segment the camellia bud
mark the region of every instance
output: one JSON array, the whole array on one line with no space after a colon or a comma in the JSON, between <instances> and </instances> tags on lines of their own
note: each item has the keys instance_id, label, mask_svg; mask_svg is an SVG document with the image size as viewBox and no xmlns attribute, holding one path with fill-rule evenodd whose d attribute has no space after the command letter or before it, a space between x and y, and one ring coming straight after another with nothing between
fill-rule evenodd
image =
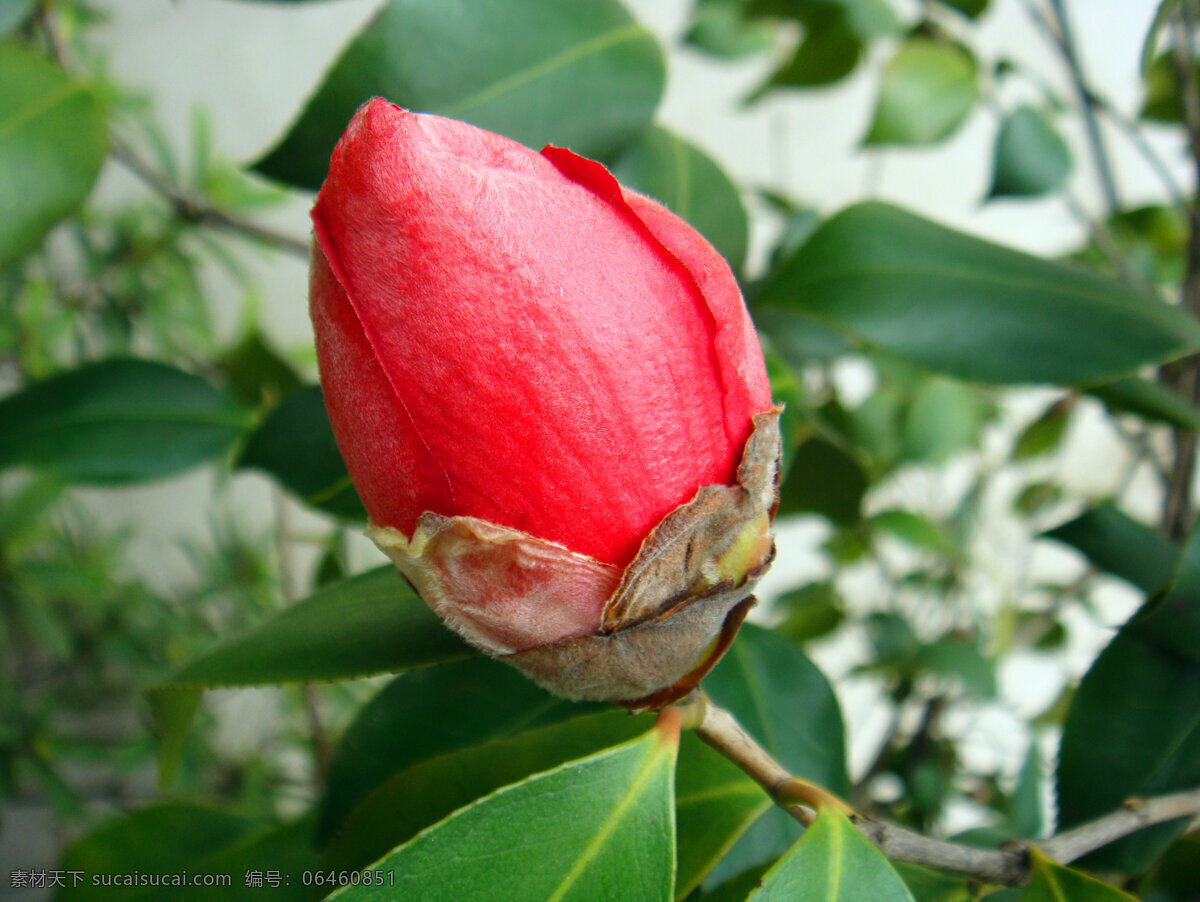
<instances>
[{"instance_id":1,"label":"camellia bud","mask_svg":"<svg viewBox=\"0 0 1200 902\"><path fill-rule=\"evenodd\" d=\"M556 147L537 153L505 138L444 117L413 114L377 98L359 110L339 143L313 211L315 234L310 300L326 404L342 455L372 520L368 533L445 623L478 648L515 665L552 691L569 698L614 701L634 707L658 707L688 692L724 652L753 601L750 590L775 553L769 525L777 499L779 433L760 347L732 273L714 249L688 225L658 204L619 185L603 166Z\"/></svg>"}]
</instances>

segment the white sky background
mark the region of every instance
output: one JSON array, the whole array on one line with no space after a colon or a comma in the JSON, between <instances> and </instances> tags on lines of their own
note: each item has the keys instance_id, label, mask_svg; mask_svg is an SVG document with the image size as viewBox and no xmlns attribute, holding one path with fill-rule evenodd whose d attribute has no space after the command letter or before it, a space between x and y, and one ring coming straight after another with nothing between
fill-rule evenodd
<instances>
[{"instance_id":1,"label":"white sky background","mask_svg":"<svg viewBox=\"0 0 1200 902\"><path fill-rule=\"evenodd\" d=\"M982 105L952 140L931 149L859 152L886 46L844 83L818 91L778 93L748 109L739 103L773 68L770 59L726 64L677 47L691 0L636 0L628 3L637 17L658 32L669 52L669 83L658 121L698 143L744 186L769 185L828 212L868 196L891 201L964 230L1037 253L1053 255L1078 243L1084 231L1060 200L981 202L991 178L991 148L998 122ZM338 51L378 6L380 0L341 0L297 6L215 0L121 0L109 3L113 19L98 31L116 80L155 99L157 119L176 148L185 152L194 109L206 110L217 152L244 163L254 159L278 138ZM1080 670L1111 634L1076 623L1069 656L1047 672L1045 660L1014 662L1001 673L1007 702L995 711L961 713L969 763L1012 766L1025 741L1021 720L1031 715L1031 700ZM1138 57L1157 0L1074 0L1067 4L1092 85L1130 116L1140 105ZM165 578L187 570L175 546L180 538L205 535L213 476L199 475L148 488L86 494L118 519L139 523L143 554ZM1019 57L1070 98L1066 70L1028 19L1022 0L994 0L976 35L985 70L1000 56ZM280 256L263 259L261 319L268 334L284 348L310 347L305 266ZM1108 492L1123 455L1095 412L1086 410L1074 430L1059 472L1073 490L1085 495ZM1031 561L1027 542L1000 522L986 539L994 545L994 596L1019 583L1013 570L1070 568L1078 564L1071 556L1041 549ZM826 567L813 551L822 529L803 523L784 531L777 568L765 586L767 594L789 588ZM1106 131L1125 206L1159 200L1164 192L1140 157L1120 135ZM871 754L872 738L882 727L873 713L874 687L840 680L857 767ZM1098 209L1100 193L1079 121L1059 121L1077 160L1070 190L1090 209ZM952 493L964 471L952 467L948 477L916 472L893 495L920 505ZM250 522L270 517L270 490L258 476L237 476L237 500ZM241 298L223 279L213 276L214 304L223 335L234 335ZM299 200L268 216L274 227L299 237L308 235L307 200ZM988 438L1000 448L1045 400L1045 392L1014 398L1007 433ZM852 662L861 639L852 636L816 654L826 670L836 677ZM1180 137L1162 128L1150 131L1151 140L1189 185ZM1153 517L1158 501L1148 482L1131 497L1131 508ZM107 172L103 195L115 199L131 187L122 173ZM771 223L754 220L752 254L761 261ZM1007 104L1038 99L1029 87L1014 83L1001 94ZM1112 623L1119 623L1135 599L1113 588ZM850 366L845 375L851 389L870 377ZM363 565L382 560L367 546L357 549ZM910 14L916 3L898 0L897 7ZM850 585L868 597L878 587Z\"/></svg>"}]
</instances>

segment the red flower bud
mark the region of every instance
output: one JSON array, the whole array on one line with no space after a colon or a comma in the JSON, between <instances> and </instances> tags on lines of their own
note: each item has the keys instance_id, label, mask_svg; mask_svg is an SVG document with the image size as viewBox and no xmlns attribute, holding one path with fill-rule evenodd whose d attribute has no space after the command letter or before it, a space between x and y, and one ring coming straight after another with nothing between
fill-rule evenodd
<instances>
[{"instance_id":1,"label":"red flower bud","mask_svg":"<svg viewBox=\"0 0 1200 902\"><path fill-rule=\"evenodd\" d=\"M770 557L769 516L774 503L777 431L762 354L735 280L723 259L692 228L656 203L621 187L601 165L554 146L538 152L453 119L409 113L377 98L358 111L336 149L313 212L316 240L311 281L311 307L326 403L340 449L373 523L371 533L431 606L468 640L493 654L540 659L545 648L579 646L658 619L702 594L737 589L738 600L711 614L699 647L663 652L690 672L707 660L734 607L744 612L749 579ZM670 673L628 679L577 675L562 694L629 701L669 687ZM668 546L685 547L667 586L649 587L647 575ZM696 504L704 486L722 490L720 503ZM537 672L540 682L562 683L553 673ZM707 524L697 544L697 516Z\"/></svg>"}]
</instances>

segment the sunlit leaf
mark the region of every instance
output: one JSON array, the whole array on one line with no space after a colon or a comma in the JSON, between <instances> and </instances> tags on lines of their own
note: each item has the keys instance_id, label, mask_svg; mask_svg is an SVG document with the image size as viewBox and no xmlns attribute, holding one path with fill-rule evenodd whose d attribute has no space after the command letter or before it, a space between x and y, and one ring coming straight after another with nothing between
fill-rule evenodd
<instances>
[{"instance_id":1,"label":"sunlit leaf","mask_svg":"<svg viewBox=\"0 0 1200 902\"><path fill-rule=\"evenodd\" d=\"M750 894L746 902L857 902L868 899L874 902L914 902L913 897L903 881L880 852L838 811L827 807L821 810L817 819L787 854L767 872L759 888Z\"/></svg>"},{"instance_id":2,"label":"sunlit leaf","mask_svg":"<svg viewBox=\"0 0 1200 902\"><path fill-rule=\"evenodd\" d=\"M330 897L340 902L404 899L455 902L466 899L597 900L620 898L667 902L673 898L674 846L673 774L678 741L655 730L635 741L568 764L507 787L460 810L378 861L372 870L397 875L396 885L347 887Z\"/></svg>"}]
</instances>

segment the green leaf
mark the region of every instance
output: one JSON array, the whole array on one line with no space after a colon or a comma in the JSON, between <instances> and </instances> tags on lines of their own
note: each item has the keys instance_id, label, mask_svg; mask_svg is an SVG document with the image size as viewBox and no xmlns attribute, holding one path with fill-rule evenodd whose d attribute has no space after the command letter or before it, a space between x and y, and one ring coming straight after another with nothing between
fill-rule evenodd
<instances>
[{"instance_id":1,"label":"green leaf","mask_svg":"<svg viewBox=\"0 0 1200 902\"><path fill-rule=\"evenodd\" d=\"M790 59L772 74L764 84L750 95L749 100L755 100L774 87L791 87L808 88L833 84L845 78L856 68L864 49L863 40L847 20L846 12L842 7L831 5L816 5L808 8L803 17L804 38Z\"/></svg>"},{"instance_id":2,"label":"green leaf","mask_svg":"<svg viewBox=\"0 0 1200 902\"><path fill-rule=\"evenodd\" d=\"M1088 393L1100 400L1111 413L1129 413L1148 420L1160 422L1190 431L1200 431L1200 409L1188 402L1175 391L1155 382L1137 377L1116 380L1090 389Z\"/></svg>"},{"instance_id":3,"label":"green leaf","mask_svg":"<svg viewBox=\"0 0 1200 902\"><path fill-rule=\"evenodd\" d=\"M839 524L856 522L861 517L861 505L868 486L868 477L861 464L845 451L824 439L814 437L806 440L795 451L787 480L782 486L778 517L804 513L817 513Z\"/></svg>"},{"instance_id":4,"label":"green leaf","mask_svg":"<svg viewBox=\"0 0 1200 902\"><path fill-rule=\"evenodd\" d=\"M1145 95L1140 117L1153 122L1175 125L1183 123L1184 117L1184 110L1175 69L1174 55L1171 50L1156 56L1144 71ZM1198 68L1193 61L1193 76Z\"/></svg>"},{"instance_id":5,"label":"green leaf","mask_svg":"<svg viewBox=\"0 0 1200 902\"><path fill-rule=\"evenodd\" d=\"M786 481L795 457L795 451L806 428L802 421L802 413L808 405L802 380L785 359L772 348L768 342L763 342L763 352L769 378L772 397L777 405L784 407L780 419L780 428L782 440L782 461L780 467L780 481Z\"/></svg>"},{"instance_id":6,"label":"green leaf","mask_svg":"<svg viewBox=\"0 0 1200 902\"><path fill-rule=\"evenodd\" d=\"M1032 878L1029 885L1019 897L1020 902L1138 902L1135 898L1111 885L1078 871L1057 864L1044 856L1035 847L1030 850L1032 866Z\"/></svg>"},{"instance_id":7,"label":"green leaf","mask_svg":"<svg viewBox=\"0 0 1200 902\"><path fill-rule=\"evenodd\" d=\"M348 679L416 668L469 657L475 653L446 628L389 564L333 585L282 611L271 620L243 636L224 643L146 691L160 744L160 782L168 782L198 703L198 689Z\"/></svg>"},{"instance_id":8,"label":"green leaf","mask_svg":"<svg viewBox=\"0 0 1200 902\"><path fill-rule=\"evenodd\" d=\"M892 866L904 881L909 890L918 902L972 902L977 898L968 879L951 875L926 867L903 862L893 862Z\"/></svg>"},{"instance_id":9,"label":"green leaf","mask_svg":"<svg viewBox=\"0 0 1200 902\"><path fill-rule=\"evenodd\" d=\"M1155 59L1158 36L1170 18L1180 6L1181 0L1161 0L1151 24L1147 32L1140 57L1140 71L1144 77L1148 74L1153 60Z\"/></svg>"},{"instance_id":10,"label":"green leaf","mask_svg":"<svg viewBox=\"0 0 1200 902\"><path fill-rule=\"evenodd\" d=\"M776 599L775 609L784 613L784 619L772 630L793 642L801 644L831 633L842 623L844 616L835 584L830 581L809 584L788 592Z\"/></svg>"},{"instance_id":11,"label":"green leaf","mask_svg":"<svg viewBox=\"0 0 1200 902\"><path fill-rule=\"evenodd\" d=\"M1054 402L1050 405L1020 433L1014 445L1012 456L1014 460L1026 460L1055 450L1059 447L1066 432L1074 405L1070 398Z\"/></svg>"},{"instance_id":12,"label":"green leaf","mask_svg":"<svg viewBox=\"0 0 1200 902\"><path fill-rule=\"evenodd\" d=\"M938 0L942 5L955 10L968 17L973 19L979 17L987 8L990 0Z\"/></svg>"},{"instance_id":13,"label":"green leaf","mask_svg":"<svg viewBox=\"0 0 1200 902\"><path fill-rule=\"evenodd\" d=\"M756 320L783 354L788 354L788 332L804 333L810 322L836 330L860 348L892 354L918 366L966 379L1002 383L1038 382L1088 384L1127 375L1145 364L1172 358L1200 346L1200 325L1181 311L1132 290L1117 281L971 238L885 204L867 203L848 208L828 221L771 277L753 302Z\"/></svg>"},{"instance_id":14,"label":"green leaf","mask_svg":"<svg viewBox=\"0 0 1200 902\"><path fill-rule=\"evenodd\" d=\"M198 873L197 863L253 835L256 825L251 820L197 805L181 803L165 803L114 819L94 830L67 848L60 862L61 869L83 871L89 875L125 875L133 873L176 874L186 871ZM66 887L55 895L58 900L112 900L118 902L127 900L161 898L161 887L139 886L93 886L90 878L75 886L69 878Z\"/></svg>"},{"instance_id":15,"label":"green leaf","mask_svg":"<svg viewBox=\"0 0 1200 902\"><path fill-rule=\"evenodd\" d=\"M1103 504L1086 511L1078 517L1042 534L1044 538L1060 541L1076 549L1100 570L1123 579L1148 593L1158 590L1171 579L1178 559L1178 549L1157 531L1127 516L1111 504Z\"/></svg>"},{"instance_id":16,"label":"green leaf","mask_svg":"<svg viewBox=\"0 0 1200 902\"><path fill-rule=\"evenodd\" d=\"M160 363L129 359L113 359L83 366L31 385L0 402L0 466L27 465L55 473L68 481L115 485L151 480L172 475L226 453L247 427L247 415L232 400L199 377Z\"/></svg>"},{"instance_id":17,"label":"green leaf","mask_svg":"<svg viewBox=\"0 0 1200 902\"><path fill-rule=\"evenodd\" d=\"M827 679L797 647L761 627L746 623L726 656L703 681L703 687L715 702L726 708L789 772L838 794L845 794L850 786L846 771L844 730L839 704ZM793 842L799 825L783 811L773 807L760 817L724 858L712 877L716 883L780 855Z\"/></svg>"},{"instance_id":18,"label":"green leaf","mask_svg":"<svg viewBox=\"0 0 1200 902\"><path fill-rule=\"evenodd\" d=\"M612 166L612 172L622 183L657 200L677 215L687 221L706 237L738 273L744 267L748 237L748 220L736 187L714 161L693 145L671 132L654 125L640 139L625 150Z\"/></svg>"},{"instance_id":19,"label":"green leaf","mask_svg":"<svg viewBox=\"0 0 1200 902\"><path fill-rule=\"evenodd\" d=\"M400 675L381 690L361 711L345 732L329 768L319 811L317 841L325 843L346 817L375 787L417 762L461 748L588 713L595 707L569 702L549 694L513 668L490 658L480 657Z\"/></svg>"},{"instance_id":20,"label":"green leaf","mask_svg":"<svg viewBox=\"0 0 1200 902\"><path fill-rule=\"evenodd\" d=\"M174 902L209 899L218 902L261 899L264 892L280 902L302 902L310 898L310 890L304 883L304 872L312 872L320 863L312 844L312 822L308 818L278 827L258 828L251 822L202 807L175 803L147 809L128 816L89 835L69 851L63 867L86 871L85 880L75 887L71 878L53 897L62 902L93 900L155 900L164 898L163 885L121 886L93 886L93 874L124 875L190 875L183 885L170 885L169 898ZM189 883L202 876L217 875L230 881L226 886L206 886ZM265 881L255 886L249 878L255 873ZM278 877L277 886L267 875Z\"/></svg>"},{"instance_id":21,"label":"green leaf","mask_svg":"<svg viewBox=\"0 0 1200 902\"><path fill-rule=\"evenodd\" d=\"M689 732L682 739L676 774L676 811L678 854L676 897L683 898L696 887L753 823L774 804L765 791L741 770Z\"/></svg>"},{"instance_id":22,"label":"green leaf","mask_svg":"<svg viewBox=\"0 0 1200 902\"><path fill-rule=\"evenodd\" d=\"M664 86L665 70L661 49L649 31L635 22L616 0L459 0L391 0L342 54L288 133L255 167L265 175L303 188L316 189L323 181L332 149L357 107L376 94L409 109L461 119L538 149L549 142L593 158L610 159L649 125Z\"/></svg>"},{"instance_id":23,"label":"green leaf","mask_svg":"<svg viewBox=\"0 0 1200 902\"><path fill-rule=\"evenodd\" d=\"M944 554L950 546L945 530L939 525L926 518L908 511L895 509L883 511L872 516L869 522L873 528L885 531L916 548Z\"/></svg>"},{"instance_id":24,"label":"green leaf","mask_svg":"<svg viewBox=\"0 0 1200 902\"><path fill-rule=\"evenodd\" d=\"M901 452L902 459L938 463L943 462L955 453L970 448L978 442L984 423L986 411L978 388L943 378L931 378L924 381L914 393L904 419Z\"/></svg>"},{"instance_id":25,"label":"green leaf","mask_svg":"<svg viewBox=\"0 0 1200 902\"><path fill-rule=\"evenodd\" d=\"M1042 195L1056 191L1064 186L1071 170L1072 159L1068 146L1045 116L1030 106L1022 106L1004 117L996 140L992 183L988 198L1019 196L1024 197Z\"/></svg>"},{"instance_id":26,"label":"green leaf","mask_svg":"<svg viewBox=\"0 0 1200 902\"><path fill-rule=\"evenodd\" d=\"M500 788L579 757L591 754L639 735L647 729L646 717L631 717L617 710L587 714L588 708L579 707L583 716L435 754L408 766L377 786L358 804L339 827L325 850L323 866L337 870L360 868L464 806Z\"/></svg>"},{"instance_id":27,"label":"green leaf","mask_svg":"<svg viewBox=\"0 0 1200 902\"><path fill-rule=\"evenodd\" d=\"M915 664L917 670L931 672L955 678L961 682L966 690L977 697L985 699L994 698L997 691L996 664L983 654L976 642L951 636L947 636L921 648L916 657Z\"/></svg>"},{"instance_id":28,"label":"green leaf","mask_svg":"<svg viewBox=\"0 0 1200 902\"><path fill-rule=\"evenodd\" d=\"M1195 532L1182 553L1178 576L1169 590L1146 604L1123 628L1099 656L1081 682L1064 724L1058 772L1059 829L1063 829L1116 810L1127 798L1181 790L1200 783L1200 720L1197 716L1196 699L1200 697L1200 533ZM1154 826L1122 839L1087 857L1088 865L1135 873L1145 871L1183 829L1185 821Z\"/></svg>"},{"instance_id":29,"label":"green leaf","mask_svg":"<svg viewBox=\"0 0 1200 902\"><path fill-rule=\"evenodd\" d=\"M347 471L333 435L319 386L308 386L294 393L270 413L260 426L250 435L237 461L237 467L261 469L274 477L308 504L349 520L366 521L367 514Z\"/></svg>"},{"instance_id":30,"label":"green leaf","mask_svg":"<svg viewBox=\"0 0 1200 902\"><path fill-rule=\"evenodd\" d=\"M913 897L900 877L880 852L838 811L825 807L803 836L779 862L767 872L759 888L748 896L747 902L858 902L869 899L873 902L914 902Z\"/></svg>"},{"instance_id":31,"label":"green leaf","mask_svg":"<svg viewBox=\"0 0 1200 902\"><path fill-rule=\"evenodd\" d=\"M1017 784L1009 801L1008 822L1016 836L1032 839L1037 839L1043 835L1046 827L1042 800L1042 762L1038 743L1035 738L1030 742L1027 754L1019 775Z\"/></svg>"},{"instance_id":32,"label":"green leaf","mask_svg":"<svg viewBox=\"0 0 1200 902\"><path fill-rule=\"evenodd\" d=\"M1160 899L1164 902L1186 902L1200 898L1200 834L1190 833L1180 837L1160 858L1148 880L1138 888L1146 899Z\"/></svg>"},{"instance_id":33,"label":"green leaf","mask_svg":"<svg viewBox=\"0 0 1200 902\"><path fill-rule=\"evenodd\" d=\"M419 598L390 564L332 585L280 612L272 619L244 635L224 643L180 669L149 691L164 691L177 688L214 688L353 679L384 673L393 673L469 657L476 653L455 636Z\"/></svg>"},{"instance_id":34,"label":"green leaf","mask_svg":"<svg viewBox=\"0 0 1200 902\"><path fill-rule=\"evenodd\" d=\"M15 43L0 43L0 123L0 271L37 246L49 229L80 206L88 194L107 153L107 131L102 103L89 86L68 77L63 71L39 55Z\"/></svg>"},{"instance_id":35,"label":"green leaf","mask_svg":"<svg viewBox=\"0 0 1200 902\"><path fill-rule=\"evenodd\" d=\"M771 48L774 43L774 29L768 24L743 18L741 0L700 0L693 9L691 24L683 39L686 44L696 49L721 58L735 59L759 53Z\"/></svg>"},{"instance_id":36,"label":"green leaf","mask_svg":"<svg viewBox=\"0 0 1200 902\"><path fill-rule=\"evenodd\" d=\"M902 44L885 68L870 128L864 140L865 145L919 145L936 143L946 138L960 126L970 112L978 96L975 60L962 48L921 37L911 37Z\"/></svg>"},{"instance_id":37,"label":"green leaf","mask_svg":"<svg viewBox=\"0 0 1200 902\"><path fill-rule=\"evenodd\" d=\"M36 0L0 0L0 37L6 36L24 22L32 12Z\"/></svg>"},{"instance_id":38,"label":"green leaf","mask_svg":"<svg viewBox=\"0 0 1200 902\"><path fill-rule=\"evenodd\" d=\"M622 898L666 901L673 899L674 843L673 775L678 739L655 730L640 739L509 786L460 810L375 863L374 870L403 876L396 886L351 886L329 897L342 902L413 899L431 902L489 898L519 900L600 900Z\"/></svg>"},{"instance_id":39,"label":"green leaf","mask_svg":"<svg viewBox=\"0 0 1200 902\"><path fill-rule=\"evenodd\" d=\"M282 358L257 329L251 329L231 348L213 362L225 375L231 394L249 408L272 407L302 387L300 378L291 364Z\"/></svg>"}]
</instances>

